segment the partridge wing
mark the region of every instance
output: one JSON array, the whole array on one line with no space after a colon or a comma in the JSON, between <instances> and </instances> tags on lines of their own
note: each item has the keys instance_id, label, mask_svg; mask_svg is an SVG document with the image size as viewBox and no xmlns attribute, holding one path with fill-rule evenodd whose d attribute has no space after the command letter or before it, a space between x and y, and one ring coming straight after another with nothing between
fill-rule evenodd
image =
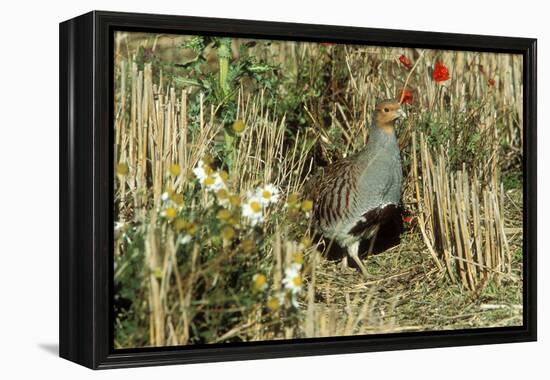
<instances>
[{"instance_id":1,"label":"partridge wing","mask_svg":"<svg viewBox=\"0 0 550 380\"><path fill-rule=\"evenodd\" d=\"M354 160L350 159L345 159L337 161L318 173L314 178L310 186L311 196L314 203L314 220L324 229L334 227L344 222L351 216L350 209L355 204L357 193L357 179L359 172L358 168Z\"/></svg>"}]
</instances>

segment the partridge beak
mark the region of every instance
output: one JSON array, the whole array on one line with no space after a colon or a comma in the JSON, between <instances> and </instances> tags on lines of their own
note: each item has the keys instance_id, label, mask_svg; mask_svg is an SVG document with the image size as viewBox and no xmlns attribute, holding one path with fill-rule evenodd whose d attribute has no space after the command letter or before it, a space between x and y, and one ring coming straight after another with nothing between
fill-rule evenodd
<instances>
[{"instance_id":1,"label":"partridge beak","mask_svg":"<svg viewBox=\"0 0 550 380\"><path fill-rule=\"evenodd\" d=\"M405 111L401 108L399 108L397 112L398 118L403 118L403 119L407 118L407 115Z\"/></svg>"}]
</instances>

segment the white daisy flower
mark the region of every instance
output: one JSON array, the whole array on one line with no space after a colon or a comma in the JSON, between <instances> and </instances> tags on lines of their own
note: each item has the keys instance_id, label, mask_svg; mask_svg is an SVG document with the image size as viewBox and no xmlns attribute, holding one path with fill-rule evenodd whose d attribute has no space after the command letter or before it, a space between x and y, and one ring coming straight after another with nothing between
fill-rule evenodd
<instances>
[{"instance_id":1,"label":"white daisy flower","mask_svg":"<svg viewBox=\"0 0 550 380\"><path fill-rule=\"evenodd\" d=\"M188 243L192 240L192 237L190 235L186 234L180 237L179 244L184 245Z\"/></svg>"},{"instance_id":2,"label":"white daisy flower","mask_svg":"<svg viewBox=\"0 0 550 380\"><path fill-rule=\"evenodd\" d=\"M255 226L262 223L264 219L262 202L256 195L248 194L247 200L243 203L242 208L242 215L249 220L251 226Z\"/></svg>"},{"instance_id":3,"label":"white daisy flower","mask_svg":"<svg viewBox=\"0 0 550 380\"><path fill-rule=\"evenodd\" d=\"M252 281L253 279L254 288L259 291L262 291L266 289L268 285L266 276L260 273L253 275Z\"/></svg>"},{"instance_id":4,"label":"white daisy flower","mask_svg":"<svg viewBox=\"0 0 550 380\"><path fill-rule=\"evenodd\" d=\"M222 189L226 189L226 185L224 181L219 174L219 173L216 172L212 174L208 176L207 176L203 183L206 186L207 190L216 192Z\"/></svg>"},{"instance_id":5,"label":"white daisy flower","mask_svg":"<svg viewBox=\"0 0 550 380\"><path fill-rule=\"evenodd\" d=\"M293 295L298 293L301 291L303 283L302 281L302 277L300 273L301 265L296 263L294 263L285 269L285 277L282 282L286 289L290 290Z\"/></svg>"},{"instance_id":6,"label":"white daisy flower","mask_svg":"<svg viewBox=\"0 0 550 380\"><path fill-rule=\"evenodd\" d=\"M163 202L167 202L170 198L170 196L168 192L164 192L163 194L162 192L161 199Z\"/></svg>"},{"instance_id":7,"label":"white daisy flower","mask_svg":"<svg viewBox=\"0 0 550 380\"><path fill-rule=\"evenodd\" d=\"M268 185L262 186L257 188L256 194L261 201L264 206L271 204L275 204L279 200L280 194L279 189L275 186L271 184L266 184Z\"/></svg>"},{"instance_id":8,"label":"white daisy flower","mask_svg":"<svg viewBox=\"0 0 550 380\"><path fill-rule=\"evenodd\" d=\"M201 184L202 184L208 175L206 172L204 162L201 160L199 160L196 166L192 170L195 175L199 180Z\"/></svg>"},{"instance_id":9,"label":"white daisy flower","mask_svg":"<svg viewBox=\"0 0 550 380\"><path fill-rule=\"evenodd\" d=\"M231 199L234 195L229 192L226 188L219 189L221 190L216 191L216 196L219 203L221 205L225 207L230 207L232 204Z\"/></svg>"},{"instance_id":10,"label":"white daisy flower","mask_svg":"<svg viewBox=\"0 0 550 380\"><path fill-rule=\"evenodd\" d=\"M199 160L196 166L192 170L195 175L199 180L200 184L206 187L207 190L216 192L222 189L227 189L225 182L218 172L215 172L211 169L201 160Z\"/></svg>"}]
</instances>

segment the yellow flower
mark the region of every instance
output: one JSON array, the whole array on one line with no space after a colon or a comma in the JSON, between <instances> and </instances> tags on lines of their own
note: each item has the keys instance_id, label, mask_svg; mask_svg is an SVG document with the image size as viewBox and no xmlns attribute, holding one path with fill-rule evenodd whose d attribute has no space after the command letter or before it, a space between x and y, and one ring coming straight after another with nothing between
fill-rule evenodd
<instances>
[{"instance_id":1,"label":"yellow flower","mask_svg":"<svg viewBox=\"0 0 550 380\"><path fill-rule=\"evenodd\" d=\"M231 217L232 216L230 211L226 209L221 209L217 214L217 218L222 221L228 221Z\"/></svg>"},{"instance_id":2,"label":"yellow flower","mask_svg":"<svg viewBox=\"0 0 550 380\"><path fill-rule=\"evenodd\" d=\"M186 228L185 226L186 232L190 235L194 235L196 233L197 229L196 223L190 222L188 224L187 222Z\"/></svg>"},{"instance_id":3,"label":"yellow flower","mask_svg":"<svg viewBox=\"0 0 550 380\"><path fill-rule=\"evenodd\" d=\"M127 164L125 163L118 163L116 167L116 171L118 175L124 176L128 174L129 170L129 168Z\"/></svg>"},{"instance_id":4,"label":"yellow flower","mask_svg":"<svg viewBox=\"0 0 550 380\"><path fill-rule=\"evenodd\" d=\"M253 201L249 204L252 210L257 213L261 212L262 208L261 204L259 202Z\"/></svg>"},{"instance_id":5,"label":"yellow flower","mask_svg":"<svg viewBox=\"0 0 550 380\"><path fill-rule=\"evenodd\" d=\"M237 207L241 204L241 197L237 195L234 195L230 196L230 202L232 206Z\"/></svg>"},{"instance_id":6,"label":"yellow flower","mask_svg":"<svg viewBox=\"0 0 550 380\"><path fill-rule=\"evenodd\" d=\"M171 193L170 195L170 199L175 203L178 205L182 205L184 201L184 198L182 194L178 193Z\"/></svg>"},{"instance_id":7,"label":"yellow flower","mask_svg":"<svg viewBox=\"0 0 550 380\"><path fill-rule=\"evenodd\" d=\"M289 207L293 207L297 206L299 199L299 198L298 194L294 193L293 193L288 196L287 203Z\"/></svg>"},{"instance_id":8,"label":"yellow flower","mask_svg":"<svg viewBox=\"0 0 550 380\"><path fill-rule=\"evenodd\" d=\"M227 226L222 229L222 236L224 240L231 240L235 235L235 231L232 227L228 226Z\"/></svg>"},{"instance_id":9,"label":"yellow flower","mask_svg":"<svg viewBox=\"0 0 550 380\"><path fill-rule=\"evenodd\" d=\"M206 186L210 186L214 185L215 181L215 179L212 175L208 175L204 181L204 183Z\"/></svg>"},{"instance_id":10,"label":"yellow flower","mask_svg":"<svg viewBox=\"0 0 550 380\"><path fill-rule=\"evenodd\" d=\"M245 130L246 126L243 120L237 120L233 123L232 128L234 132L239 134L243 132Z\"/></svg>"},{"instance_id":11,"label":"yellow flower","mask_svg":"<svg viewBox=\"0 0 550 380\"><path fill-rule=\"evenodd\" d=\"M219 171L219 174L221 178L223 181L227 181L229 177L228 173L224 170L220 170L222 171Z\"/></svg>"},{"instance_id":12,"label":"yellow flower","mask_svg":"<svg viewBox=\"0 0 550 380\"><path fill-rule=\"evenodd\" d=\"M255 274L253 277L253 281L254 289L258 291L263 291L267 286L267 279L265 275L261 274Z\"/></svg>"},{"instance_id":13,"label":"yellow flower","mask_svg":"<svg viewBox=\"0 0 550 380\"><path fill-rule=\"evenodd\" d=\"M296 252L294 255L294 262L297 264L303 264L304 258L304 256L302 252Z\"/></svg>"},{"instance_id":14,"label":"yellow flower","mask_svg":"<svg viewBox=\"0 0 550 380\"><path fill-rule=\"evenodd\" d=\"M164 210L164 216L169 219L173 219L177 216L177 212L175 208L171 207L169 207Z\"/></svg>"},{"instance_id":15,"label":"yellow flower","mask_svg":"<svg viewBox=\"0 0 550 380\"><path fill-rule=\"evenodd\" d=\"M176 218L173 225L176 230L180 232L183 231L190 235L194 235L196 233L197 227L195 223L186 221L182 218Z\"/></svg>"},{"instance_id":16,"label":"yellow flower","mask_svg":"<svg viewBox=\"0 0 550 380\"><path fill-rule=\"evenodd\" d=\"M207 175L211 175L214 174L214 170L209 166L206 163L204 166L204 170Z\"/></svg>"},{"instance_id":17,"label":"yellow flower","mask_svg":"<svg viewBox=\"0 0 550 380\"><path fill-rule=\"evenodd\" d=\"M286 289L290 290L293 295L294 295L300 292L302 288L302 278L300 273L301 265L302 264L294 263L290 265L285 269L285 277L282 281Z\"/></svg>"},{"instance_id":18,"label":"yellow flower","mask_svg":"<svg viewBox=\"0 0 550 380\"><path fill-rule=\"evenodd\" d=\"M170 174L175 177L179 175L181 172L181 170L180 165L176 164L172 164L169 169Z\"/></svg>"},{"instance_id":19,"label":"yellow flower","mask_svg":"<svg viewBox=\"0 0 550 380\"><path fill-rule=\"evenodd\" d=\"M305 248L310 247L312 242L311 240L308 236L304 236L301 241L300 244Z\"/></svg>"},{"instance_id":20,"label":"yellow flower","mask_svg":"<svg viewBox=\"0 0 550 380\"><path fill-rule=\"evenodd\" d=\"M267 306L271 311L275 311L280 308L280 303L278 299L275 297L270 297L267 302Z\"/></svg>"},{"instance_id":21,"label":"yellow flower","mask_svg":"<svg viewBox=\"0 0 550 380\"><path fill-rule=\"evenodd\" d=\"M225 200L229 198L229 192L224 188L221 189L216 192L218 199L223 200Z\"/></svg>"},{"instance_id":22,"label":"yellow flower","mask_svg":"<svg viewBox=\"0 0 550 380\"><path fill-rule=\"evenodd\" d=\"M227 221L228 224L235 226L237 226L239 223L238 219L234 216L231 216Z\"/></svg>"},{"instance_id":23,"label":"yellow flower","mask_svg":"<svg viewBox=\"0 0 550 380\"><path fill-rule=\"evenodd\" d=\"M241 207L242 209L242 213L243 217L245 217L247 221L251 226L255 226L263 223L264 219L263 207L260 199L255 195L249 195L249 197L246 201Z\"/></svg>"},{"instance_id":24,"label":"yellow flower","mask_svg":"<svg viewBox=\"0 0 550 380\"><path fill-rule=\"evenodd\" d=\"M241 243L240 245L243 252L248 253L254 252L256 248L256 244L253 240L249 239L244 239Z\"/></svg>"},{"instance_id":25,"label":"yellow flower","mask_svg":"<svg viewBox=\"0 0 550 380\"><path fill-rule=\"evenodd\" d=\"M264 206L268 206L268 205L277 203L280 196L280 191L277 187L272 184L268 184L261 186L256 189L256 196Z\"/></svg>"},{"instance_id":26,"label":"yellow flower","mask_svg":"<svg viewBox=\"0 0 550 380\"><path fill-rule=\"evenodd\" d=\"M302 210L305 212L309 212L311 211L313 206L313 202L310 200L304 200L302 203Z\"/></svg>"},{"instance_id":27,"label":"yellow flower","mask_svg":"<svg viewBox=\"0 0 550 380\"><path fill-rule=\"evenodd\" d=\"M180 231L186 228L187 224L187 223L184 219L180 218L177 218L174 223L174 228L178 231Z\"/></svg>"}]
</instances>

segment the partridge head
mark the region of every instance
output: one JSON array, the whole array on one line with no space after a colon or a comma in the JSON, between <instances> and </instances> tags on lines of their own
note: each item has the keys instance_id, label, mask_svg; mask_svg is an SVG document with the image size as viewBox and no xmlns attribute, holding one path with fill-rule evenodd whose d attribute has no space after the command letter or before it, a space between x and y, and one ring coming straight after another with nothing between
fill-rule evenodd
<instances>
[{"instance_id":1,"label":"partridge head","mask_svg":"<svg viewBox=\"0 0 550 380\"><path fill-rule=\"evenodd\" d=\"M386 100L378 103L375 108L375 113L374 120L376 126L386 133L390 134L395 132L394 127L395 123L398 119L406 117L406 114L402 108L400 103L396 101L392 100Z\"/></svg>"}]
</instances>

